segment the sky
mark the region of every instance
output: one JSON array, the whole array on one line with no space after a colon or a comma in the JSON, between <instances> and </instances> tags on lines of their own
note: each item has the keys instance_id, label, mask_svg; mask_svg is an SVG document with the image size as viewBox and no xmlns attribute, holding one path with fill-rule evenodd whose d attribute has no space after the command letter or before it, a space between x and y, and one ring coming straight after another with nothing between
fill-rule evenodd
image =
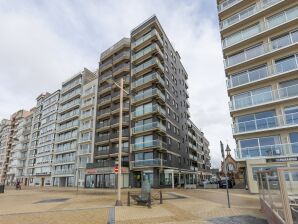
<instances>
[{"instance_id":1,"label":"sky","mask_svg":"<svg viewBox=\"0 0 298 224\"><path fill-rule=\"evenodd\" d=\"M179 53L183 64L189 76L190 111L192 120L204 133L210 143L212 167L219 167L221 158L219 144L220 140L234 148L235 143L232 137L231 122L229 114L225 75L221 47L216 5L216 0L124 0L50 0L0 0L0 26L1 30L0 41L0 119L9 118L11 114L22 108L29 109L35 105L37 96L44 91L52 92L60 88L62 82L85 67L94 71L98 66L100 53L105 50L124 37L129 37L132 29L154 14L157 16L167 35L174 47Z\"/></svg>"}]
</instances>

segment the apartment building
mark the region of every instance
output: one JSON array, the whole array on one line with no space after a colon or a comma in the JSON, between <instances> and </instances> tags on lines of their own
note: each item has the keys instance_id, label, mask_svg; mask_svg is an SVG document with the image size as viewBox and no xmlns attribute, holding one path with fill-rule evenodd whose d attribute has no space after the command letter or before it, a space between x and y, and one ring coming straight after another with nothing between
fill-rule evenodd
<instances>
[{"instance_id":1,"label":"apartment building","mask_svg":"<svg viewBox=\"0 0 298 224\"><path fill-rule=\"evenodd\" d=\"M41 94L37 99L36 111L34 115L32 127L32 143L28 157L27 170L27 174L29 181L28 186L51 186L51 178L52 160L55 140L56 128L58 112L58 104L60 96L60 89L50 94L50 93Z\"/></svg>"},{"instance_id":2,"label":"apartment building","mask_svg":"<svg viewBox=\"0 0 298 224\"><path fill-rule=\"evenodd\" d=\"M9 155L10 154L9 149L10 137L11 121L7 119L3 119L0 124L0 183L5 183L7 170L8 169Z\"/></svg>"},{"instance_id":3,"label":"apartment building","mask_svg":"<svg viewBox=\"0 0 298 224\"><path fill-rule=\"evenodd\" d=\"M81 104L81 100L83 85L92 80L97 76L86 68L83 71L73 76L69 79L62 83L62 88L60 94L59 107L58 111L57 132L55 138L55 146L53 159L52 172L52 182L54 186L76 186L78 183L78 150L79 128L79 124L81 112L80 108Z\"/></svg>"},{"instance_id":4,"label":"apartment building","mask_svg":"<svg viewBox=\"0 0 298 224\"><path fill-rule=\"evenodd\" d=\"M31 130L31 126L33 117L33 111L35 110L29 111L21 110L11 115L11 124L8 147L7 150L11 152L8 153L9 156L7 172L7 176L6 183L9 184L13 184L18 181L25 184L27 180L25 175L26 161L30 143Z\"/></svg>"},{"instance_id":5,"label":"apartment building","mask_svg":"<svg viewBox=\"0 0 298 224\"><path fill-rule=\"evenodd\" d=\"M225 70L227 81L227 89L230 100L230 111L233 122L233 134L237 145L236 152L236 158L245 164L247 177L247 182L250 192L256 193L258 189L256 171L267 169L279 166L298 166L298 59L298 2L287 0L254 0L250 1L238 0L217 0Z\"/></svg>"},{"instance_id":6,"label":"apartment building","mask_svg":"<svg viewBox=\"0 0 298 224\"><path fill-rule=\"evenodd\" d=\"M80 187L85 187L85 172L87 163L91 163L93 161L94 145L95 137L94 139L95 127L96 108L97 100L97 89L98 85L97 72L96 74L96 78L89 82L84 85L83 86L82 94L81 99L81 107L80 105L81 114L79 124L79 146L77 162L78 164L78 182Z\"/></svg>"},{"instance_id":7,"label":"apartment building","mask_svg":"<svg viewBox=\"0 0 298 224\"><path fill-rule=\"evenodd\" d=\"M101 54L99 68L96 125L96 132L94 154L94 163L87 164L85 187L113 188L118 184L114 168L118 166L119 106L119 88L120 78L124 80L123 118L122 147L122 187L140 187L142 180L146 177L153 187L187 185L196 185L198 169L192 166L192 161L189 156L188 145L188 127L187 122L190 116L189 111L187 74L180 60L180 56L170 43L156 16L153 16L131 31L130 38L124 38Z\"/></svg>"}]
</instances>

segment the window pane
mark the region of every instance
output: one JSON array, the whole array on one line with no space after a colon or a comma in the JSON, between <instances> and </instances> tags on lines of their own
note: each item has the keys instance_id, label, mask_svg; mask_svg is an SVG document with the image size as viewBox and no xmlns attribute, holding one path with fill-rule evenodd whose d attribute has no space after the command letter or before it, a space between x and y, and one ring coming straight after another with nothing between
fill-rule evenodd
<instances>
[{"instance_id":1,"label":"window pane","mask_svg":"<svg viewBox=\"0 0 298 224\"><path fill-rule=\"evenodd\" d=\"M276 72L279 73L285 72L297 68L295 56L290 56L290 57L278 60L275 62L276 68Z\"/></svg>"},{"instance_id":2,"label":"window pane","mask_svg":"<svg viewBox=\"0 0 298 224\"><path fill-rule=\"evenodd\" d=\"M247 72L245 72L240 74L234 75L232 77L232 82L233 86L236 86L246 83L250 82L249 81Z\"/></svg>"},{"instance_id":3,"label":"window pane","mask_svg":"<svg viewBox=\"0 0 298 224\"><path fill-rule=\"evenodd\" d=\"M280 13L274 16L270 17L267 20L269 29L270 28L274 27L280 24L285 22L286 21L286 17L284 12Z\"/></svg>"},{"instance_id":4,"label":"window pane","mask_svg":"<svg viewBox=\"0 0 298 224\"><path fill-rule=\"evenodd\" d=\"M285 108L284 112L285 112L286 123L289 124L298 124L298 106L291 106L293 107L289 107Z\"/></svg>"},{"instance_id":5,"label":"window pane","mask_svg":"<svg viewBox=\"0 0 298 224\"><path fill-rule=\"evenodd\" d=\"M274 39L270 42L272 42L272 48L275 49L281 48L285 46L287 46L291 44L291 40L290 35L287 34L287 35Z\"/></svg>"},{"instance_id":6,"label":"window pane","mask_svg":"<svg viewBox=\"0 0 298 224\"><path fill-rule=\"evenodd\" d=\"M267 66L265 65L262 66L251 70L249 70L249 76L251 81L253 81L258 80L267 76Z\"/></svg>"},{"instance_id":7,"label":"window pane","mask_svg":"<svg viewBox=\"0 0 298 224\"><path fill-rule=\"evenodd\" d=\"M293 79L295 80L286 81L288 82L283 82L279 84L280 86L280 93L279 93L281 97L286 97L297 96L298 94L298 79Z\"/></svg>"}]
</instances>

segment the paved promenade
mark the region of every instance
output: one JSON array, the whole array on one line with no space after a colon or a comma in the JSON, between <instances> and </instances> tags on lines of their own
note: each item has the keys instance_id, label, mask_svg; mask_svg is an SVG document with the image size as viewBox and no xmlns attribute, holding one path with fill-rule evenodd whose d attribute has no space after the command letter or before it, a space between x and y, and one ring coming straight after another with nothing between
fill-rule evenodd
<instances>
[{"instance_id":1,"label":"paved promenade","mask_svg":"<svg viewBox=\"0 0 298 224\"><path fill-rule=\"evenodd\" d=\"M220 189L210 190L203 190L163 189L164 202L161 206L156 200L151 209L145 207L133 205L129 207L126 206L127 196L127 190L123 190L122 198L124 206L115 208L115 216L116 223L123 224L138 223L143 224L164 223L168 224L175 223L228 223L228 220L243 220L239 223L258 223L265 223L263 214L260 211L258 195L251 195L244 191L240 190L232 190L231 197L232 208L228 209L226 205L226 192ZM0 224L49 224L66 224L70 223L74 224L81 223L95 224L101 223L106 224L109 218L109 214L113 211L116 194L115 190L97 190L80 189L77 194L76 189L60 188L27 188L20 191L12 189L7 189L5 194L0 194Z\"/></svg>"}]
</instances>

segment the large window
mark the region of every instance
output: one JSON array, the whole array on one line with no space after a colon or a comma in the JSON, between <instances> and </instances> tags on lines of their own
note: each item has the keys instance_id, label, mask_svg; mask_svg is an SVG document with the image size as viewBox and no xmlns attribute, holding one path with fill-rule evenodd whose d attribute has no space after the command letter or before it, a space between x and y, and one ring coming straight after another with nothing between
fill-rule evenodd
<instances>
[{"instance_id":1,"label":"large window","mask_svg":"<svg viewBox=\"0 0 298 224\"><path fill-rule=\"evenodd\" d=\"M241 150L241 154L243 158L250 157L270 156L281 155L283 154L280 143L280 137L278 136L268 136L270 137L265 137L250 139L240 140L239 142Z\"/></svg>"},{"instance_id":2,"label":"large window","mask_svg":"<svg viewBox=\"0 0 298 224\"><path fill-rule=\"evenodd\" d=\"M282 82L279 84L280 88L279 93L281 98L285 97L289 97L296 96L298 95L298 79L293 79L295 80L285 81L287 82Z\"/></svg>"},{"instance_id":3,"label":"large window","mask_svg":"<svg viewBox=\"0 0 298 224\"><path fill-rule=\"evenodd\" d=\"M153 138L153 136L151 135L145 135L147 136L142 136L135 138L135 144L134 144L136 149L150 147L152 147L154 143Z\"/></svg>"},{"instance_id":4,"label":"large window","mask_svg":"<svg viewBox=\"0 0 298 224\"><path fill-rule=\"evenodd\" d=\"M285 117L286 124L298 124L298 106L290 106L292 107L287 107L284 109Z\"/></svg>"},{"instance_id":5,"label":"large window","mask_svg":"<svg viewBox=\"0 0 298 224\"><path fill-rule=\"evenodd\" d=\"M293 132L289 134L289 136L292 148L292 152L294 153L298 153L298 132Z\"/></svg>"},{"instance_id":6,"label":"large window","mask_svg":"<svg viewBox=\"0 0 298 224\"><path fill-rule=\"evenodd\" d=\"M278 123L275 111L267 111L259 113L246 115L237 117L236 120L237 124L236 125L237 131L241 132L245 132L250 131L261 129L266 129L276 127L278 126Z\"/></svg>"}]
</instances>

